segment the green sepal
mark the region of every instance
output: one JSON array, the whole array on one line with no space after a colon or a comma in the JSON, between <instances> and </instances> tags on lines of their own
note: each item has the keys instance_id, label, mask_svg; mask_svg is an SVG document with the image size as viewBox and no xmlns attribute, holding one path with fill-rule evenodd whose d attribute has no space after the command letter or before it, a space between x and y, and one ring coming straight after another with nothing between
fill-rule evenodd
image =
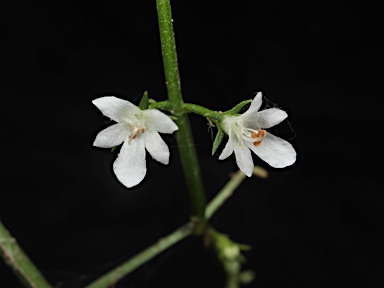
<instances>
[{"instance_id":1,"label":"green sepal","mask_svg":"<svg viewBox=\"0 0 384 288\"><path fill-rule=\"evenodd\" d=\"M177 117L170 115L166 115L174 121L177 121L179 119Z\"/></svg>"},{"instance_id":2,"label":"green sepal","mask_svg":"<svg viewBox=\"0 0 384 288\"><path fill-rule=\"evenodd\" d=\"M221 125L217 125L218 131L216 135L215 139L213 143L212 152L212 154L213 156L217 149L220 145L224 138L225 134L225 133L221 127L219 126Z\"/></svg>"},{"instance_id":3,"label":"green sepal","mask_svg":"<svg viewBox=\"0 0 384 288\"><path fill-rule=\"evenodd\" d=\"M111 152L112 152L118 148L118 146L115 146L111 148Z\"/></svg>"},{"instance_id":4,"label":"green sepal","mask_svg":"<svg viewBox=\"0 0 384 288\"><path fill-rule=\"evenodd\" d=\"M139 108L142 110L144 110L148 109L149 104L148 99L148 93L149 92L145 91L139 104Z\"/></svg>"},{"instance_id":5,"label":"green sepal","mask_svg":"<svg viewBox=\"0 0 384 288\"><path fill-rule=\"evenodd\" d=\"M243 101L238 104L233 108L225 112L225 114L231 114L231 115L235 114L239 114L239 113L243 107L252 102L252 100L245 100Z\"/></svg>"}]
</instances>

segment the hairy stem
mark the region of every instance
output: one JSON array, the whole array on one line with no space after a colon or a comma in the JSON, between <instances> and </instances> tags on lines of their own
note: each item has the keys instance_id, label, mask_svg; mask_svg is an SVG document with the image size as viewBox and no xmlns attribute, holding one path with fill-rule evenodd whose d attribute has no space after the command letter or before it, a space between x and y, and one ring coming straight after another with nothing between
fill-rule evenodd
<instances>
[{"instance_id":1,"label":"hairy stem","mask_svg":"<svg viewBox=\"0 0 384 288\"><path fill-rule=\"evenodd\" d=\"M183 110L183 104L177 58L175 41L172 20L170 0L156 0L159 27L162 53L169 101L172 114L177 118L177 124L179 128L176 134L177 141L183 169L186 180L194 216L203 219L204 217L206 201L204 189L199 166L195 149L193 145L193 138L188 117Z\"/></svg>"},{"instance_id":2,"label":"hairy stem","mask_svg":"<svg viewBox=\"0 0 384 288\"><path fill-rule=\"evenodd\" d=\"M16 275L26 287L37 288L47 288L51 286L46 280L36 267L31 261L22 249L17 243L15 237L14 239L0 220L0 255L4 260L14 271Z\"/></svg>"}]
</instances>

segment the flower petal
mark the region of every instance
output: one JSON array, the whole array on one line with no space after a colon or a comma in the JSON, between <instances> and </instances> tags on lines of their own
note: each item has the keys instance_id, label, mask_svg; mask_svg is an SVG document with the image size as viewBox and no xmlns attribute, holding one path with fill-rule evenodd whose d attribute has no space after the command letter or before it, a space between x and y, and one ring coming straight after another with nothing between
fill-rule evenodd
<instances>
[{"instance_id":1,"label":"flower petal","mask_svg":"<svg viewBox=\"0 0 384 288\"><path fill-rule=\"evenodd\" d=\"M170 154L168 146L160 136L158 132L152 129L148 129L144 132L142 136L144 139L145 147L146 149L155 160L163 164L168 164L169 162L169 158Z\"/></svg>"},{"instance_id":2,"label":"flower petal","mask_svg":"<svg viewBox=\"0 0 384 288\"><path fill-rule=\"evenodd\" d=\"M129 133L129 125L123 122L124 123L118 123L108 127L105 129L99 132L93 144L94 146L104 148L110 148L121 144L128 135Z\"/></svg>"},{"instance_id":3,"label":"flower petal","mask_svg":"<svg viewBox=\"0 0 384 288\"><path fill-rule=\"evenodd\" d=\"M103 114L108 117L117 122L123 121L131 114L137 113L141 110L136 106L128 101L112 96L104 96L106 97L101 97L94 100L92 102Z\"/></svg>"},{"instance_id":4,"label":"flower petal","mask_svg":"<svg viewBox=\"0 0 384 288\"><path fill-rule=\"evenodd\" d=\"M271 108L258 112L257 115L257 125L261 128L262 128L266 129L274 126L278 124L288 117L287 113L284 111L280 109L275 108Z\"/></svg>"},{"instance_id":5,"label":"flower petal","mask_svg":"<svg viewBox=\"0 0 384 288\"><path fill-rule=\"evenodd\" d=\"M113 165L113 169L116 176L121 183L125 186L129 188L135 186L141 182L144 178L146 174L146 167L145 152L144 141L138 137L137 139L125 140L118 156Z\"/></svg>"},{"instance_id":6,"label":"flower petal","mask_svg":"<svg viewBox=\"0 0 384 288\"><path fill-rule=\"evenodd\" d=\"M168 133L170 134L179 129L178 128L177 125L173 122L169 116L160 111L156 109L148 109L143 111L143 114L147 117L146 122L147 125L157 131L163 133Z\"/></svg>"},{"instance_id":7,"label":"flower petal","mask_svg":"<svg viewBox=\"0 0 384 288\"><path fill-rule=\"evenodd\" d=\"M254 166L250 149L245 145L241 145L243 146L241 147L238 145L234 145L234 150L236 158L236 162L240 170L249 177L252 175L253 170Z\"/></svg>"},{"instance_id":8,"label":"flower petal","mask_svg":"<svg viewBox=\"0 0 384 288\"><path fill-rule=\"evenodd\" d=\"M287 166L292 165L296 160L296 152L291 144L285 140L268 132L260 146L255 147L250 141L246 143L249 148L259 157L271 166L275 168L283 168Z\"/></svg>"},{"instance_id":9,"label":"flower petal","mask_svg":"<svg viewBox=\"0 0 384 288\"><path fill-rule=\"evenodd\" d=\"M234 143L231 138L230 138L227 143L220 156L219 155L219 160L223 160L227 158L233 153L234 149L234 145L238 144L236 143Z\"/></svg>"},{"instance_id":10,"label":"flower petal","mask_svg":"<svg viewBox=\"0 0 384 288\"><path fill-rule=\"evenodd\" d=\"M257 94L251 103L251 104L248 110L243 114L240 116L245 118L251 116L255 116L258 111L260 108L262 104L262 94L263 93L259 92Z\"/></svg>"}]
</instances>

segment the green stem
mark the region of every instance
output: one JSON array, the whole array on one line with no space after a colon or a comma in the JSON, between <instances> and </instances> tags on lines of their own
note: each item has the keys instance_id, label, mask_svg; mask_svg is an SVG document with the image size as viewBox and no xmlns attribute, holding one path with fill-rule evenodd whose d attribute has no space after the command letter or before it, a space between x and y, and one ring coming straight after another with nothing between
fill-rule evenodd
<instances>
[{"instance_id":1,"label":"green stem","mask_svg":"<svg viewBox=\"0 0 384 288\"><path fill-rule=\"evenodd\" d=\"M15 237L14 239L0 220L0 255L4 260L14 271L16 275L23 283L26 287L37 288L47 288L51 286L42 275L40 272L17 243Z\"/></svg>"},{"instance_id":2,"label":"green stem","mask_svg":"<svg viewBox=\"0 0 384 288\"><path fill-rule=\"evenodd\" d=\"M223 204L233 193L244 180L246 176L242 171L238 170L235 174L232 175L230 180L226 184L209 203L206 208L205 215L206 219L210 219L212 216ZM254 175L260 178L268 178L268 172L263 168L259 166L255 166L253 169L253 175Z\"/></svg>"},{"instance_id":3,"label":"green stem","mask_svg":"<svg viewBox=\"0 0 384 288\"><path fill-rule=\"evenodd\" d=\"M235 173L227 183L210 202L207 206L205 214L206 219L209 219L217 210L233 193L246 177L244 173L239 170Z\"/></svg>"},{"instance_id":4,"label":"green stem","mask_svg":"<svg viewBox=\"0 0 384 288\"><path fill-rule=\"evenodd\" d=\"M158 102L152 99L149 99L149 107L147 108L150 108L169 111L173 110L171 108L171 107L170 103L167 101L160 101Z\"/></svg>"},{"instance_id":5,"label":"green stem","mask_svg":"<svg viewBox=\"0 0 384 288\"><path fill-rule=\"evenodd\" d=\"M182 226L172 233L165 237L117 267L112 270L89 285L85 288L104 288L112 285L131 272L136 269L141 265L153 258L168 248L190 235L194 231L199 228L201 228L200 223L195 221L197 219L192 219L190 222ZM207 206L205 214L208 220L216 211L229 197L233 192L241 183L244 180L245 176L241 171L237 171L217 195Z\"/></svg>"},{"instance_id":6,"label":"green stem","mask_svg":"<svg viewBox=\"0 0 384 288\"><path fill-rule=\"evenodd\" d=\"M191 234L193 230L194 225L190 222L182 226L172 233L165 237L161 239L156 243L141 252L103 276L92 283L85 288L103 288L108 287L114 284L126 275L136 269L143 264L156 256L168 248Z\"/></svg>"},{"instance_id":7,"label":"green stem","mask_svg":"<svg viewBox=\"0 0 384 288\"><path fill-rule=\"evenodd\" d=\"M239 280L237 278L229 276L227 276L226 283L226 288L239 288L240 286Z\"/></svg>"},{"instance_id":8,"label":"green stem","mask_svg":"<svg viewBox=\"0 0 384 288\"><path fill-rule=\"evenodd\" d=\"M175 231L144 250L122 264L101 277L86 287L87 288L104 288L112 285L128 274L133 271L146 262L155 257L163 251L190 235L198 228L200 223L192 219L190 222L182 226ZM211 202L207 206L205 214L207 219L211 217L216 211L229 197L232 193L241 183L245 176L241 171L238 171L229 181Z\"/></svg>"},{"instance_id":9,"label":"green stem","mask_svg":"<svg viewBox=\"0 0 384 288\"><path fill-rule=\"evenodd\" d=\"M183 113L194 113L202 116L207 118L212 121L216 122L220 122L222 120L224 113L219 111L214 111L199 105L195 104L187 103L183 103L182 108ZM163 101L157 102L151 99L150 101L149 108L151 108L169 111L170 112L174 112L174 111L173 107L169 101Z\"/></svg>"},{"instance_id":10,"label":"green stem","mask_svg":"<svg viewBox=\"0 0 384 288\"><path fill-rule=\"evenodd\" d=\"M176 134L176 138L178 143L178 147L189 193L194 216L203 219L204 217L206 201L204 188L198 163L192 134L188 117L183 110L183 104L177 58L175 41L172 20L170 0L156 0L162 52L169 102L171 106L171 112L177 119L177 124L179 128Z\"/></svg>"},{"instance_id":11,"label":"green stem","mask_svg":"<svg viewBox=\"0 0 384 288\"><path fill-rule=\"evenodd\" d=\"M175 113L178 113L183 110L181 109L183 102L181 90L180 80L177 57L176 51L176 47L172 21L171 8L169 0L156 0L158 19L160 35L162 53L165 75L168 92L168 97L169 101L172 105Z\"/></svg>"},{"instance_id":12,"label":"green stem","mask_svg":"<svg viewBox=\"0 0 384 288\"><path fill-rule=\"evenodd\" d=\"M188 113L191 112L195 113L207 118L212 121L219 122L221 121L223 116L222 112L220 112L214 111L196 104L185 103L183 106L183 110Z\"/></svg>"}]
</instances>

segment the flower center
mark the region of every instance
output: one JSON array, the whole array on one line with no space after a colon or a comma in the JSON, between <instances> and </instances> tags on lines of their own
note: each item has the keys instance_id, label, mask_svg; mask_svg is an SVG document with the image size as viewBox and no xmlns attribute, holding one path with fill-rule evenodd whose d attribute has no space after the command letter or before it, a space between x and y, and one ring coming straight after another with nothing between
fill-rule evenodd
<instances>
[{"instance_id":1,"label":"flower center","mask_svg":"<svg viewBox=\"0 0 384 288\"><path fill-rule=\"evenodd\" d=\"M145 132L146 128L147 127L143 124L139 125L135 124L136 125L132 124L131 123L130 129L131 127L132 132L129 137L131 139L135 139L137 137L139 133L143 134Z\"/></svg>"},{"instance_id":2,"label":"flower center","mask_svg":"<svg viewBox=\"0 0 384 288\"><path fill-rule=\"evenodd\" d=\"M252 142L255 147L256 147L260 146L263 140L267 133L266 130L261 129L257 130L249 128L244 127L240 127L236 122L236 124L232 126L232 128L238 137L240 146L244 145L243 144L243 140L249 141Z\"/></svg>"},{"instance_id":3,"label":"flower center","mask_svg":"<svg viewBox=\"0 0 384 288\"><path fill-rule=\"evenodd\" d=\"M130 141L138 137L139 135L144 133L147 128L145 124L146 122L146 116L141 113L137 113L139 114L135 114L134 117L131 117L124 119L126 123L127 122L130 125L131 131L130 135L128 136L129 140L129 144L130 142Z\"/></svg>"},{"instance_id":4,"label":"flower center","mask_svg":"<svg viewBox=\"0 0 384 288\"><path fill-rule=\"evenodd\" d=\"M224 131L228 134L232 132L231 131L235 134L238 141L239 146L242 147L244 143L243 142L243 141L247 141L252 142L255 147L256 147L260 146L267 133L267 131L260 128L256 129L254 129L244 126L244 124L239 121L238 116L229 116L224 119L223 123L223 127Z\"/></svg>"}]
</instances>

